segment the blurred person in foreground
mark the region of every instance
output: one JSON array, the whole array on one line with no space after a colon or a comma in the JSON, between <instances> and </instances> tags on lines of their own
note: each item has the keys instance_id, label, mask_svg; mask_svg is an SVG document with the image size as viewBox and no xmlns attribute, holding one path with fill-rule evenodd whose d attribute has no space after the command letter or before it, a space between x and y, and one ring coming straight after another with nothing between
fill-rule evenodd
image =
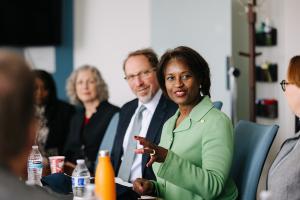
<instances>
[{"instance_id":1,"label":"blurred person in foreground","mask_svg":"<svg viewBox=\"0 0 300 200\"><path fill-rule=\"evenodd\" d=\"M299 199L300 197L300 175L299 159L300 153L300 131L295 136L291 137L284 141L281 147L279 152L269 170L267 181L267 188L271 193L271 199L273 200L286 199L284 200ZM288 66L286 79L281 81L281 86L285 96L288 104L291 110L296 116L300 117L300 54L291 58Z\"/></svg>"},{"instance_id":2,"label":"blurred person in foreground","mask_svg":"<svg viewBox=\"0 0 300 200\"><path fill-rule=\"evenodd\" d=\"M37 112L41 119L41 127L38 131L37 142L39 149L43 156L47 158L51 156L63 155L63 150L69 129L71 119L76 109L71 105L57 98L55 82L51 74L43 70L36 69L33 70L35 79L35 103Z\"/></svg>"},{"instance_id":3,"label":"blurred person in foreground","mask_svg":"<svg viewBox=\"0 0 300 200\"><path fill-rule=\"evenodd\" d=\"M34 116L34 78L32 72L23 58L19 55L9 50L0 49L0 180L0 200L16 200L20 199L25 200L55 199L39 187L35 186L28 186L22 181L20 179L26 172L27 161L31 148L34 143L36 134L37 122Z\"/></svg>"},{"instance_id":4,"label":"blurred person in foreground","mask_svg":"<svg viewBox=\"0 0 300 200\"><path fill-rule=\"evenodd\" d=\"M70 128L64 151L67 160L74 164L75 164L77 159L85 159L87 167L92 174L94 173L95 164L98 154L98 150L110 121L114 114L118 112L119 108L108 102L109 95L107 86L98 69L89 65L85 65L80 67L73 72L68 79L67 84L67 92L72 104L79 106L71 121Z\"/></svg>"},{"instance_id":5,"label":"blurred person in foreground","mask_svg":"<svg viewBox=\"0 0 300 200\"><path fill-rule=\"evenodd\" d=\"M210 71L207 62L194 50L188 47L181 46L172 50L168 50L162 57L158 66L157 74L160 86L165 94L179 106L179 109L164 125L159 146L152 143L142 137L136 136L134 137L144 147L135 151L139 154L149 154L151 158L147 165L148 167L152 165L158 181L151 181L144 179L137 179L134 183L133 189L141 195L148 195L157 196L167 200L197 199L236 199L238 194L237 189L233 181L230 177L230 171L233 154L233 130L231 121L226 115L214 107L210 99Z\"/></svg>"}]
</instances>

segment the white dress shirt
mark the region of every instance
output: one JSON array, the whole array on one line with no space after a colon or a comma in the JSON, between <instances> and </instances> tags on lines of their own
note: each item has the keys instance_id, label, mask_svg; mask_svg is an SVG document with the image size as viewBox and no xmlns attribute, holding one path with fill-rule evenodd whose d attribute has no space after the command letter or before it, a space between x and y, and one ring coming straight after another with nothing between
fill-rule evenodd
<instances>
[{"instance_id":1,"label":"white dress shirt","mask_svg":"<svg viewBox=\"0 0 300 200\"><path fill-rule=\"evenodd\" d=\"M141 105L143 105L147 108L143 111L142 116L143 116L142 121L141 130L139 134L139 136L144 137L146 137L147 131L156 108L159 102L162 92L163 91L159 90L152 99L152 100L147 103L143 104L143 103L139 101L138 106L135 111L134 115L132 117L129 125L126 131L126 132L123 143L123 152L126 152L127 144L128 146L129 135L130 135L135 117ZM134 159L132 167L131 166L130 181L133 182L137 178L141 178L142 176L142 166L141 168L142 162L142 154L136 154L135 158ZM138 142L137 144L137 148L144 148ZM124 155L123 153L122 160ZM133 138L129 138L132 139L133 141Z\"/></svg>"}]
</instances>

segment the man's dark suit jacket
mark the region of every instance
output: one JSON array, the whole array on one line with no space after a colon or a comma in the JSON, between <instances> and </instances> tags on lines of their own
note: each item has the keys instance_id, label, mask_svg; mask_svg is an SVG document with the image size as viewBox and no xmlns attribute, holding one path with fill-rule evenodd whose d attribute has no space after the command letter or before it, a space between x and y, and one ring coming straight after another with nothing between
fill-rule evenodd
<instances>
[{"instance_id":1,"label":"man's dark suit jacket","mask_svg":"<svg viewBox=\"0 0 300 200\"><path fill-rule=\"evenodd\" d=\"M94 113L87 124L83 126L85 115L85 110L83 109L79 110L73 117L70 126L70 132L67 139L65 147L65 151L66 160L76 163L76 159L86 159L86 163L90 171L90 172L94 172L94 166L96 158L98 153L99 147L109 123L114 114L119 111L119 108L111 104L107 101L102 101L98 107L96 113Z\"/></svg>"},{"instance_id":2,"label":"man's dark suit jacket","mask_svg":"<svg viewBox=\"0 0 300 200\"><path fill-rule=\"evenodd\" d=\"M138 106L138 98L127 103L121 108L119 121L117 129L117 134L115 138L114 144L111 156L112 162L116 175L117 176L121 162L121 158L123 154L123 140L132 117L135 111ZM156 108L152 118L145 138L153 143L158 144L160 140L162 128L166 120L167 120L175 113L178 108L176 104L162 95ZM146 163L150 160L148 155L142 155L142 177L151 180L156 180L152 167L146 167Z\"/></svg>"}]
</instances>

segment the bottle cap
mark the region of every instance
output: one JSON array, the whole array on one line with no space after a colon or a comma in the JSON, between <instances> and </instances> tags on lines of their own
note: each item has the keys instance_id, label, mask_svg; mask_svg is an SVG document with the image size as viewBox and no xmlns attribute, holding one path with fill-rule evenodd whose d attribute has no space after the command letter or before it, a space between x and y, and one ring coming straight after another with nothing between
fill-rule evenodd
<instances>
[{"instance_id":1,"label":"bottle cap","mask_svg":"<svg viewBox=\"0 0 300 200\"><path fill-rule=\"evenodd\" d=\"M78 164L82 164L85 163L85 160L83 159L80 159L76 160L77 165Z\"/></svg>"},{"instance_id":2,"label":"bottle cap","mask_svg":"<svg viewBox=\"0 0 300 200\"><path fill-rule=\"evenodd\" d=\"M32 148L34 149L38 149L38 146L37 145L33 145Z\"/></svg>"},{"instance_id":3,"label":"bottle cap","mask_svg":"<svg viewBox=\"0 0 300 200\"><path fill-rule=\"evenodd\" d=\"M104 157L109 156L109 150L100 150L99 155L100 157Z\"/></svg>"}]
</instances>

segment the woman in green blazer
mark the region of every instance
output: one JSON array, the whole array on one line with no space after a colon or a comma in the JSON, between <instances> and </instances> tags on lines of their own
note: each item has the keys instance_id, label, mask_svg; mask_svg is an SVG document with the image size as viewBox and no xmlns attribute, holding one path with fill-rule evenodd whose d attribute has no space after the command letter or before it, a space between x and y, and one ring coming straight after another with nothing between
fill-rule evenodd
<instances>
[{"instance_id":1,"label":"woman in green blazer","mask_svg":"<svg viewBox=\"0 0 300 200\"><path fill-rule=\"evenodd\" d=\"M233 131L231 121L225 114L213 107L210 97L210 71L207 62L194 50L187 47L181 46L166 52L161 58L158 69L157 74L160 85L164 93L179 106L179 110L164 125L159 146L153 144L141 137L135 136L135 139L143 145L144 149L137 149L135 153L150 154L151 158L147 164L150 167L153 163L153 168L158 181L151 181L143 179L137 179L134 183L133 189L141 195L146 195L157 196L167 200L174 200L191 199L195 200L206 199L236 199L237 195L237 188L229 175L233 156Z\"/></svg>"}]
</instances>

